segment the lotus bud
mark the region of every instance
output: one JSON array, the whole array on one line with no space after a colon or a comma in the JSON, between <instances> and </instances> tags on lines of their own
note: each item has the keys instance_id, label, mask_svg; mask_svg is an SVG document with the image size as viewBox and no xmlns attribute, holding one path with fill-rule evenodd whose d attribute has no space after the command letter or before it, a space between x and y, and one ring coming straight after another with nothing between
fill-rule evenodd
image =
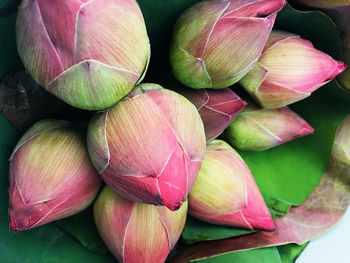
<instances>
[{"instance_id":1,"label":"lotus bud","mask_svg":"<svg viewBox=\"0 0 350 263\"><path fill-rule=\"evenodd\" d=\"M201 220L211 223L252 229L256 228L270 230L274 229L274 223L262 196L248 167L236 151L225 142L220 140L214 140L207 145L207 150L205 159L201 168L199 174L189 195L189 213L193 216Z\"/></svg>"},{"instance_id":2,"label":"lotus bud","mask_svg":"<svg viewBox=\"0 0 350 263\"><path fill-rule=\"evenodd\" d=\"M339 127L337 133L333 147L332 155L330 164L332 168L334 168L340 171L339 174L350 179L350 114L343 122Z\"/></svg>"},{"instance_id":3,"label":"lotus bud","mask_svg":"<svg viewBox=\"0 0 350 263\"><path fill-rule=\"evenodd\" d=\"M13 232L32 228L60 219L76 214L88 207L93 201L96 196L101 185L101 179L90 161L84 138L69 122L56 120L43 120L34 125L25 133L16 146L10 159L10 168L9 215L10 227Z\"/></svg>"},{"instance_id":4,"label":"lotus bud","mask_svg":"<svg viewBox=\"0 0 350 263\"><path fill-rule=\"evenodd\" d=\"M313 133L314 129L304 120L299 116L287 107L276 109L262 109L252 106L247 106L237 117L227 129L225 132L225 137L231 145L237 149L251 151L265 150L309 134Z\"/></svg>"},{"instance_id":5,"label":"lotus bud","mask_svg":"<svg viewBox=\"0 0 350 263\"><path fill-rule=\"evenodd\" d=\"M173 210L177 210L186 199L200 168L202 162L204 158L206 145L205 134L202 121L194 105L181 95L155 84L143 84L138 86L132 94L105 112L96 114L89 123L88 134L88 149L92 160L101 177L107 184L121 195L132 200L158 205L164 205Z\"/></svg>"},{"instance_id":6,"label":"lotus bud","mask_svg":"<svg viewBox=\"0 0 350 263\"><path fill-rule=\"evenodd\" d=\"M224 130L228 127L239 112L246 106L246 102L239 97L229 88L218 90L209 90L211 89L199 90L187 89L181 92L182 96L183 95L195 105L203 121L206 135L207 141L210 141L221 135Z\"/></svg>"},{"instance_id":7,"label":"lotus bud","mask_svg":"<svg viewBox=\"0 0 350 263\"><path fill-rule=\"evenodd\" d=\"M128 263L149 262L160 263L164 262L169 253L176 243L180 236L185 224L187 212L187 200L179 210L174 212L169 210L165 207L161 207L132 201L124 198L112 190L110 187L106 186L102 191L97 200L94 206L94 215L96 224L99 232L105 243L112 253L120 263Z\"/></svg>"},{"instance_id":8,"label":"lotus bud","mask_svg":"<svg viewBox=\"0 0 350 263\"><path fill-rule=\"evenodd\" d=\"M270 33L276 17L276 13L285 5L285 0L213 0L211 1L203 1L196 4L182 14L175 25L172 44L170 52L170 61L173 73L176 78L185 85L189 87L198 89L207 88L212 88L216 89L228 87L241 79L253 66L259 58Z\"/></svg>"},{"instance_id":9,"label":"lotus bud","mask_svg":"<svg viewBox=\"0 0 350 263\"><path fill-rule=\"evenodd\" d=\"M48 91L72 106L89 110L100 110L110 107L129 93L137 82L141 81L148 65L150 54L150 46L143 17L140 8L135 0L100 0L96 1L82 0L23 0L19 9L16 28L17 32L17 45L20 57L25 67L35 80Z\"/></svg>"},{"instance_id":10,"label":"lotus bud","mask_svg":"<svg viewBox=\"0 0 350 263\"><path fill-rule=\"evenodd\" d=\"M311 42L292 34L280 31L273 31L270 36L262 55L252 70L242 79L240 83L253 98L264 108L279 108L301 100L311 95L311 93L330 81L345 69L345 65L341 62L335 60L328 55L314 48Z\"/></svg>"}]
</instances>

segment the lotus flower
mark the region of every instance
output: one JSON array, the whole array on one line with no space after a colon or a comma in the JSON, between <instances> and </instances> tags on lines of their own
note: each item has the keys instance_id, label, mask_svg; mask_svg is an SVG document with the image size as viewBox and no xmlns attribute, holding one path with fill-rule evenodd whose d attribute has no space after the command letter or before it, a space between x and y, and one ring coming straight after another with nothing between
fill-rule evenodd
<instances>
[{"instance_id":1,"label":"lotus flower","mask_svg":"<svg viewBox=\"0 0 350 263\"><path fill-rule=\"evenodd\" d=\"M254 106L249 106L244 110L242 111L232 123L225 132L226 138L231 145L237 149L252 151L265 150L276 146L300 137L305 136L314 132L314 129L304 120L290 109L286 107L278 109L260 109Z\"/></svg>"},{"instance_id":2,"label":"lotus flower","mask_svg":"<svg viewBox=\"0 0 350 263\"><path fill-rule=\"evenodd\" d=\"M157 84L143 84L138 86L132 94L107 111L95 115L90 122L88 132L88 147L91 159L102 178L107 184L124 197L137 201L158 205L164 205L173 210L178 209L186 199L189 192L197 175L205 154L206 143L203 123L194 105L182 96L172 91L164 89Z\"/></svg>"},{"instance_id":3,"label":"lotus flower","mask_svg":"<svg viewBox=\"0 0 350 263\"><path fill-rule=\"evenodd\" d=\"M274 223L271 216L252 175L248 167L236 151L223 141L219 140L214 140L207 145L207 153L199 174L189 195L189 213L193 216L201 220L211 223L245 228L250 229L256 228L270 230L274 229Z\"/></svg>"},{"instance_id":4,"label":"lotus flower","mask_svg":"<svg viewBox=\"0 0 350 263\"><path fill-rule=\"evenodd\" d=\"M185 85L189 87L198 89L207 88L212 88L216 89L228 87L241 79L253 66L260 56L266 42L275 20L276 14L285 4L285 0L214 0L200 2L189 9L179 18L175 26L173 40L170 53L170 60L173 72L176 78Z\"/></svg>"},{"instance_id":5,"label":"lotus flower","mask_svg":"<svg viewBox=\"0 0 350 263\"><path fill-rule=\"evenodd\" d=\"M120 263L128 263L149 262L160 263L164 262L170 251L175 245L180 236L185 224L187 212L187 200L178 211L172 212L166 208L132 201L124 198L112 190L110 187L106 186L102 191L97 200L94 206L94 214L96 225L101 236L107 246Z\"/></svg>"},{"instance_id":6,"label":"lotus flower","mask_svg":"<svg viewBox=\"0 0 350 263\"><path fill-rule=\"evenodd\" d=\"M344 63L336 61L326 54L314 48L311 42L303 39L296 35L280 31L273 31L270 36L263 53L259 61L249 73L242 79L240 83L261 106L265 108L279 108L301 100L311 95L311 93L330 81L345 69Z\"/></svg>"},{"instance_id":7,"label":"lotus flower","mask_svg":"<svg viewBox=\"0 0 350 263\"><path fill-rule=\"evenodd\" d=\"M69 122L56 120L44 120L31 127L22 137L15 148L10 160L10 198L9 217L11 230L14 231L29 229L78 213L88 207L92 202L96 196L101 185L101 181L89 158L84 138Z\"/></svg>"},{"instance_id":8,"label":"lotus flower","mask_svg":"<svg viewBox=\"0 0 350 263\"><path fill-rule=\"evenodd\" d=\"M337 172L340 174L345 177L346 175L350 180L350 114L343 122L339 127L337 133L334 144L333 149L331 160L331 167L339 170L342 172Z\"/></svg>"},{"instance_id":9,"label":"lotus flower","mask_svg":"<svg viewBox=\"0 0 350 263\"><path fill-rule=\"evenodd\" d=\"M187 89L181 92L181 94L191 101L196 107L203 121L206 135L207 141L211 141L220 135L231 123L236 116L247 104L230 89L226 88L221 90L212 90L208 89L204 90L193 90Z\"/></svg>"},{"instance_id":10,"label":"lotus flower","mask_svg":"<svg viewBox=\"0 0 350 263\"><path fill-rule=\"evenodd\" d=\"M150 54L150 46L143 17L136 0L100 0L96 1L82 0L23 0L18 12L17 25L17 43L19 54L27 70L37 82L50 92L67 103L79 108L91 110L100 110L111 106L129 93L137 82L141 81L146 70Z\"/></svg>"}]
</instances>

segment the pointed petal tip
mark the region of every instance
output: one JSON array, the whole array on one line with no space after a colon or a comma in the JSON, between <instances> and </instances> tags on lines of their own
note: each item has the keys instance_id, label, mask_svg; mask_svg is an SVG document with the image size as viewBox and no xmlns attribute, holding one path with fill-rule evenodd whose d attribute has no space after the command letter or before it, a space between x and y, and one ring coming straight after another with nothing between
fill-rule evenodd
<instances>
[{"instance_id":1,"label":"pointed petal tip","mask_svg":"<svg viewBox=\"0 0 350 263\"><path fill-rule=\"evenodd\" d=\"M270 217L271 218L266 218L259 222L251 223L254 227L254 229L259 229L267 231L271 231L271 232L275 230L275 225L274 220Z\"/></svg>"},{"instance_id":2,"label":"pointed petal tip","mask_svg":"<svg viewBox=\"0 0 350 263\"><path fill-rule=\"evenodd\" d=\"M313 134L315 130L313 129L315 128L311 127L307 122L304 127L302 129L300 133L300 136L305 136L311 134Z\"/></svg>"},{"instance_id":3,"label":"pointed petal tip","mask_svg":"<svg viewBox=\"0 0 350 263\"><path fill-rule=\"evenodd\" d=\"M162 204L168 208L168 209L172 211L176 211L180 209L184 202L185 201L176 202L178 203L168 202L167 200L161 199L162 200Z\"/></svg>"},{"instance_id":4,"label":"pointed petal tip","mask_svg":"<svg viewBox=\"0 0 350 263\"><path fill-rule=\"evenodd\" d=\"M337 64L335 69L333 73L329 76L328 80L331 80L343 72L347 67L344 63L340 61L336 61Z\"/></svg>"},{"instance_id":5,"label":"pointed petal tip","mask_svg":"<svg viewBox=\"0 0 350 263\"><path fill-rule=\"evenodd\" d=\"M252 229L256 229L268 231L274 231L275 229L275 224L270 213L268 209L265 210L263 214L260 214L260 216L252 217L253 216L246 217L246 219L250 225L251 225Z\"/></svg>"},{"instance_id":6,"label":"pointed petal tip","mask_svg":"<svg viewBox=\"0 0 350 263\"><path fill-rule=\"evenodd\" d=\"M22 230L17 223L16 217L14 215L10 209L9 210L9 224L11 232L15 232L14 233L19 231Z\"/></svg>"},{"instance_id":7,"label":"pointed petal tip","mask_svg":"<svg viewBox=\"0 0 350 263\"><path fill-rule=\"evenodd\" d=\"M10 208L9 211L9 220L10 230L15 233L20 231L27 230L33 227L33 225L37 222L33 222L32 218L29 215L29 217L24 214L23 216L19 216L18 213L14 213Z\"/></svg>"}]
</instances>

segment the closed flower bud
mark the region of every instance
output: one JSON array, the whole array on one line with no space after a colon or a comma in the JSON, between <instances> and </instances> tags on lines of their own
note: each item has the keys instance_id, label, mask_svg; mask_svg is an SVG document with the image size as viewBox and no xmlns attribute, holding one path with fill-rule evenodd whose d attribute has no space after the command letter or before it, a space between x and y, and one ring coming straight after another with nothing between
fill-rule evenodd
<instances>
[{"instance_id":1,"label":"closed flower bud","mask_svg":"<svg viewBox=\"0 0 350 263\"><path fill-rule=\"evenodd\" d=\"M225 88L240 80L253 66L260 56L266 42L275 20L276 14L285 4L285 0L213 0L211 1L201 1L186 11L178 20L175 26L174 31L173 40L170 53L170 60L173 72L176 78L185 85L195 89L210 88Z\"/></svg>"},{"instance_id":2,"label":"closed flower bud","mask_svg":"<svg viewBox=\"0 0 350 263\"><path fill-rule=\"evenodd\" d=\"M227 129L225 132L225 136L228 141L234 148L242 150L254 151L265 150L276 146L300 137L305 136L314 132L314 130L307 122L287 107L276 109L261 109L253 106L249 106L241 112Z\"/></svg>"},{"instance_id":3,"label":"closed flower bud","mask_svg":"<svg viewBox=\"0 0 350 263\"><path fill-rule=\"evenodd\" d=\"M157 84L143 84L138 86L132 94L104 113L97 113L90 122L88 132L88 148L92 161L105 182L121 195L135 201L141 201L157 205L164 205L173 210L178 209L186 199L189 192L197 175L205 154L206 143L203 123L194 105L182 96L172 91L164 89Z\"/></svg>"},{"instance_id":4,"label":"closed flower bud","mask_svg":"<svg viewBox=\"0 0 350 263\"><path fill-rule=\"evenodd\" d=\"M172 212L165 207L161 207L132 201L124 198L112 190L110 187L106 186L99 196L94 206L94 214L96 225L101 236L107 246L120 263L134 263L145 262L160 263L164 262L169 253L176 243L180 236L185 224L187 212L187 200L178 211Z\"/></svg>"},{"instance_id":5,"label":"closed flower bud","mask_svg":"<svg viewBox=\"0 0 350 263\"><path fill-rule=\"evenodd\" d=\"M273 31L270 36L262 55L254 67L240 82L240 83L261 106L265 108L279 108L301 100L311 95L311 93L330 81L345 69L345 65L341 61L336 61L328 55L314 48L311 42L292 34L280 31Z\"/></svg>"},{"instance_id":6,"label":"closed flower bud","mask_svg":"<svg viewBox=\"0 0 350 263\"><path fill-rule=\"evenodd\" d=\"M337 134L334 142L332 155L331 160L331 167L339 170L341 175L350 179L350 115L349 115L338 128Z\"/></svg>"},{"instance_id":7,"label":"closed flower bud","mask_svg":"<svg viewBox=\"0 0 350 263\"><path fill-rule=\"evenodd\" d=\"M201 220L211 223L252 229L256 228L270 230L274 229L274 223L271 216L252 175L248 167L236 151L226 143L224 141L214 140L207 145L207 152L198 176L189 195L189 213L193 216Z\"/></svg>"},{"instance_id":8,"label":"closed flower bud","mask_svg":"<svg viewBox=\"0 0 350 263\"><path fill-rule=\"evenodd\" d=\"M27 70L37 82L54 95L75 107L91 110L100 110L111 106L129 93L137 82L141 81L148 65L150 53L150 46L143 17L140 8L135 0L100 0L96 1L80 0L23 0L18 12L17 25L17 43L19 54Z\"/></svg>"},{"instance_id":9,"label":"closed flower bud","mask_svg":"<svg viewBox=\"0 0 350 263\"><path fill-rule=\"evenodd\" d=\"M67 122L55 120L45 120L36 124L25 133L16 146L10 160L10 186L9 197L10 201L9 212L10 227L12 231L18 231L33 228L77 213L88 207L92 202L96 196L101 185L101 181L89 158L84 137Z\"/></svg>"},{"instance_id":10,"label":"closed flower bud","mask_svg":"<svg viewBox=\"0 0 350 263\"><path fill-rule=\"evenodd\" d=\"M196 107L203 121L206 135L207 141L211 141L217 137L228 127L239 112L246 106L246 102L245 102L239 97L230 89L226 88L227 89L215 90L199 90L187 89L181 92L181 94L191 101Z\"/></svg>"}]
</instances>

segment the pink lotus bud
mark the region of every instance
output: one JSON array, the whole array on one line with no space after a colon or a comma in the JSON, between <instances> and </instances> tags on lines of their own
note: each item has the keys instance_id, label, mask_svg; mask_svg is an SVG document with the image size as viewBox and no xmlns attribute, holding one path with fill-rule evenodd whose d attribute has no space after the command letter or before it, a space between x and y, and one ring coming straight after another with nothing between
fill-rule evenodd
<instances>
[{"instance_id":1,"label":"pink lotus bud","mask_svg":"<svg viewBox=\"0 0 350 263\"><path fill-rule=\"evenodd\" d=\"M79 108L91 110L100 110L111 106L129 93L137 82L141 81L146 70L150 55L150 46L143 17L140 8L135 0L100 0L96 1L82 0L23 0L18 12L17 25L17 43L19 54L27 70L37 82L50 92L67 103Z\"/></svg>"},{"instance_id":2,"label":"pink lotus bud","mask_svg":"<svg viewBox=\"0 0 350 263\"><path fill-rule=\"evenodd\" d=\"M170 60L173 72L176 78L185 85L195 89L210 88L225 88L239 81L253 66L259 58L270 33L275 20L277 11L281 10L285 4L285 0L214 0L199 2L185 12L178 20L175 26L173 40L170 53Z\"/></svg>"},{"instance_id":3,"label":"pink lotus bud","mask_svg":"<svg viewBox=\"0 0 350 263\"><path fill-rule=\"evenodd\" d=\"M172 210L178 209L186 199L200 168L205 154L206 143L203 123L194 105L182 96L172 91L164 89L157 84L143 84L138 86L132 94L104 113L97 113L90 122L88 132L88 148L92 161L105 182L121 195L135 201L142 201L147 203L166 206Z\"/></svg>"},{"instance_id":4,"label":"pink lotus bud","mask_svg":"<svg viewBox=\"0 0 350 263\"><path fill-rule=\"evenodd\" d=\"M178 211L173 212L164 207L159 207L152 205L136 202L123 198L111 189L107 185L102 191L97 200L94 206L94 216L97 227L102 238L107 246L120 263L132 263L145 262L160 263L164 262L170 251L175 245L180 236L185 224L187 212L187 200Z\"/></svg>"},{"instance_id":5,"label":"pink lotus bud","mask_svg":"<svg viewBox=\"0 0 350 263\"><path fill-rule=\"evenodd\" d=\"M96 196L101 185L101 181L89 158L84 137L76 130L72 126L69 122L56 120L44 120L31 127L22 137L15 148L10 160L10 186L9 197L10 201L9 214L10 226L12 231L18 231L33 228L77 213L88 207L92 202Z\"/></svg>"},{"instance_id":6,"label":"pink lotus bud","mask_svg":"<svg viewBox=\"0 0 350 263\"><path fill-rule=\"evenodd\" d=\"M260 109L253 106L249 106L241 112L227 129L225 133L226 138L231 145L237 149L252 151L265 150L295 139L313 133L314 129L303 119L287 107L285 107L278 109Z\"/></svg>"},{"instance_id":7,"label":"pink lotus bud","mask_svg":"<svg viewBox=\"0 0 350 263\"><path fill-rule=\"evenodd\" d=\"M189 195L189 213L195 217L206 222L224 225L240 227L251 229L256 228L270 230L274 229L274 223L271 216L252 175L248 167L236 151L226 143L220 140L214 140L207 145L207 150L205 159L201 168L199 174Z\"/></svg>"},{"instance_id":8,"label":"pink lotus bud","mask_svg":"<svg viewBox=\"0 0 350 263\"><path fill-rule=\"evenodd\" d=\"M324 85L330 81L344 70L345 66L342 62L336 61L326 54L314 48L311 42L303 39L296 35L280 31L273 31L270 36L264 50L263 54L252 70L242 79L240 83L253 98L264 108L279 108L301 100L311 95L312 92Z\"/></svg>"},{"instance_id":9,"label":"pink lotus bud","mask_svg":"<svg viewBox=\"0 0 350 263\"><path fill-rule=\"evenodd\" d=\"M220 90L199 90L187 89L181 92L181 94L191 101L196 107L203 121L207 140L208 141L212 140L219 136L231 123L238 113L246 106L246 102L239 98L231 89L228 88Z\"/></svg>"}]
</instances>

